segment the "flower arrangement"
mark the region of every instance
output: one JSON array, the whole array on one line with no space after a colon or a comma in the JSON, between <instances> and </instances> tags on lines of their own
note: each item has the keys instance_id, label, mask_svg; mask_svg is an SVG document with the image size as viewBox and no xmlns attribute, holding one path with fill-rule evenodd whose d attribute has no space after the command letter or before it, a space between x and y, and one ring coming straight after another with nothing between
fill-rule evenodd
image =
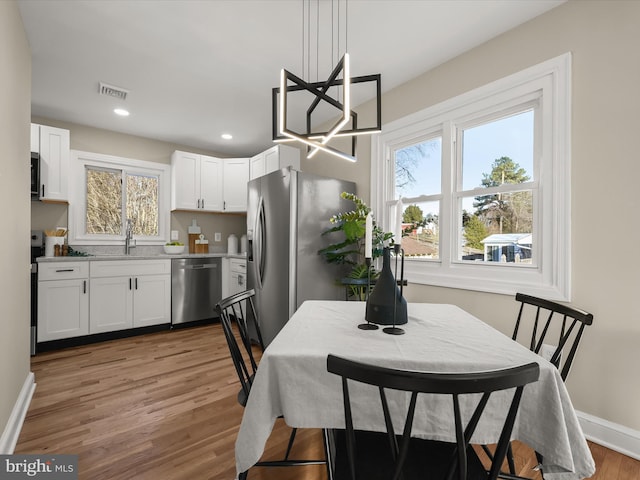
<instances>
[{"instance_id":1,"label":"flower arrangement","mask_svg":"<svg viewBox=\"0 0 640 480\"><path fill-rule=\"evenodd\" d=\"M335 232L342 232L345 239L338 243L331 244L318 252L329 263L352 266L347 276L351 279L359 279L376 278L378 274L372 262L368 267L365 260L365 245L366 219L371 210L364 201L354 194L342 191L341 198L352 201L355 205L354 210L335 214L330 218L330 222L333 226L324 232L323 235ZM372 260L382 255L384 243L393 240L393 233L383 231L376 223L374 218L372 224L372 248L371 252ZM362 295L362 289L354 286L351 290L352 295Z\"/></svg>"}]
</instances>

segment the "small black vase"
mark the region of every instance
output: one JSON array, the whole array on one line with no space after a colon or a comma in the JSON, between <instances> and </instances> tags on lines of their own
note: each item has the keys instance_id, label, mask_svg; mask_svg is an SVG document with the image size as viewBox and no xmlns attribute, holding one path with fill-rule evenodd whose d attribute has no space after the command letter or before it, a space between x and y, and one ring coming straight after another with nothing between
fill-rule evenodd
<instances>
[{"instance_id":1,"label":"small black vase","mask_svg":"<svg viewBox=\"0 0 640 480\"><path fill-rule=\"evenodd\" d=\"M406 324L408 320L407 313L407 302L401 294L394 276L391 270L390 261L390 248L386 246L383 250L383 266L374 288L369 297L366 306L366 321L381 325L399 325Z\"/></svg>"}]
</instances>

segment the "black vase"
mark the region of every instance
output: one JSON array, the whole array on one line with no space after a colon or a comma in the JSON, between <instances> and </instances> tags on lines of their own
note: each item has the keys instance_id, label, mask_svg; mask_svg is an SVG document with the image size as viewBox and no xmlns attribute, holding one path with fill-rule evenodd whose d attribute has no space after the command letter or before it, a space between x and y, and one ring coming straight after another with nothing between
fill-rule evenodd
<instances>
[{"instance_id":1,"label":"black vase","mask_svg":"<svg viewBox=\"0 0 640 480\"><path fill-rule=\"evenodd\" d=\"M383 250L383 266L374 288L369 297L366 306L366 321L381 325L399 325L406 324L408 320L407 313L407 302L401 294L394 276L391 270L390 261L390 248L386 246Z\"/></svg>"}]
</instances>

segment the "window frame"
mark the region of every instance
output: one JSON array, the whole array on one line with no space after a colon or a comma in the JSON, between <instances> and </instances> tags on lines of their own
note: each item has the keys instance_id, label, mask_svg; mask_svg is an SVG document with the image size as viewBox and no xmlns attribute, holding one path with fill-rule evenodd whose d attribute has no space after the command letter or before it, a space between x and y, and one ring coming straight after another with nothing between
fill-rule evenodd
<instances>
[{"instance_id":1,"label":"window frame","mask_svg":"<svg viewBox=\"0 0 640 480\"><path fill-rule=\"evenodd\" d=\"M86 167L101 169L122 171L124 183L128 174L158 177L158 236L142 236L134 235L137 245L164 245L168 240L170 233L170 165L95 153L71 150L71 170L69 216L69 245L124 245L125 235L108 235L86 234ZM123 219L126 219L126 206L122 201Z\"/></svg>"},{"instance_id":2,"label":"window frame","mask_svg":"<svg viewBox=\"0 0 640 480\"><path fill-rule=\"evenodd\" d=\"M397 148L440 131L442 136L442 196L439 221L439 259L405 258L405 277L412 283L511 295L521 291L556 300L571 301L571 141L571 54L567 53L384 125L381 133L371 139L371 204L381 225L388 231L392 231L395 188L395 167L392 154ZM534 161L534 180L510 188L534 187L533 240L537 255L537 265L508 265L491 262L474 263L457 259L457 250L453 244L459 237L461 219L456 214L456 201L465 191L461 191L461 148L458 132L491 116L526 104L539 101L535 122Z\"/></svg>"}]
</instances>

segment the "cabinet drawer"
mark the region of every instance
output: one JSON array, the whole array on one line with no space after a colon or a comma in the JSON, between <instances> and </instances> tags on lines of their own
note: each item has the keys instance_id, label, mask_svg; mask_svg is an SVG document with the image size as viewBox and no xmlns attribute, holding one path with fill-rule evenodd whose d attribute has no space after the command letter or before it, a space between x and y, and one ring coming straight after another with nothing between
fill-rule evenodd
<instances>
[{"instance_id":1,"label":"cabinet drawer","mask_svg":"<svg viewBox=\"0 0 640 480\"><path fill-rule=\"evenodd\" d=\"M87 278L89 273L89 262L85 261L75 262L68 262L40 262L38 265L38 280L41 281L54 280L77 279Z\"/></svg>"},{"instance_id":2,"label":"cabinet drawer","mask_svg":"<svg viewBox=\"0 0 640 480\"><path fill-rule=\"evenodd\" d=\"M116 260L94 261L90 262L91 278L125 276L139 276L146 275L167 274L171 273L171 259L163 259L161 260Z\"/></svg>"},{"instance_id":3,"label":"cabinet drawer","mask_svg":"<svg viewBox=\"0 0 640 480\"><path fill-rule=\"evenodd\" d=\"M246 273L246 260L242 259L230 259L230 271L233 273L239 273L241 274Z\"/></svg>"}]
</instances>

